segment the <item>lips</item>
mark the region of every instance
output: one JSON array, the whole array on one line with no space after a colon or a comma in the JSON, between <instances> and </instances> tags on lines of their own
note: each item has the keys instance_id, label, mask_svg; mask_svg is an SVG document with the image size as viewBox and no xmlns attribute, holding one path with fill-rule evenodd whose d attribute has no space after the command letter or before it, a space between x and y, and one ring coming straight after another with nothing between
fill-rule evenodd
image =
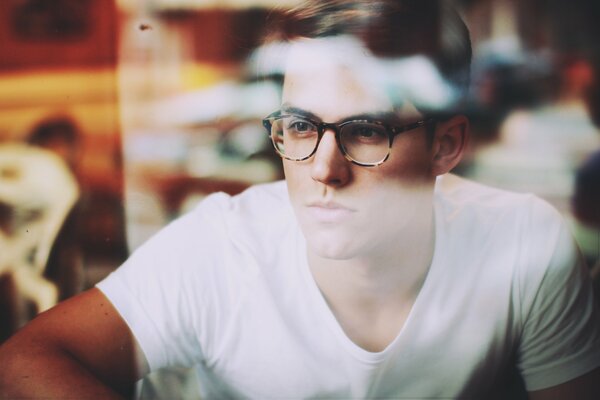
<instances>
[{"instance_id":1,"label":"lips","mask_svg":"<svg viewBox=\"0 0 600 400\"><path fill-rule=\"evenodd\" d=\"M326 223L332 223L341 222L352 215L356 211L350 208L334 202L315 202L308 204L307 209L310 216L319 222Z\"/></svg>"}]
</instances>

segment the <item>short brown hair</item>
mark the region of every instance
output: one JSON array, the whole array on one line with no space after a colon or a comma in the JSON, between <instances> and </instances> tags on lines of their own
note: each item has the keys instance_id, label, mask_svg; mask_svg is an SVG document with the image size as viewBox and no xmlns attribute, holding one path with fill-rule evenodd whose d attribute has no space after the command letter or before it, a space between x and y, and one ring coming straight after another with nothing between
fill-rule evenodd
<instances>
[{"instance_id":1,"label":"short brown hair","mask_svg":"<svg viewBox=\"0 0 600 400\"><path fill-rule=\"evenodd\" d=\"M419 55L426 56L438 69L440 73L451 85L465 93L468 89L472 54L469 31L456 10L445 1L435 0L308 0L280 14L272 14L269 24L268 40L289 41L298 38L319 38L343 35L350 35L359 39L374 55L385 58Z\"/></svg>"}]
</instances>

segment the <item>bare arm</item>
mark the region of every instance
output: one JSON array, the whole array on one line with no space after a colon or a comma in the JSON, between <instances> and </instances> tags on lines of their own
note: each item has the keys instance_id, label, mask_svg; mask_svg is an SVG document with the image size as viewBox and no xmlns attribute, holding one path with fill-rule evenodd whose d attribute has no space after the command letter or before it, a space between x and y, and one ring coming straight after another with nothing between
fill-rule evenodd
<instances>
[{"instance_id":1,"label":"bare arm","mask_svg":"<svg viewBox=\"0 0 600 400\"><path fill-rule=\"evenodd\" d=\"M562 384L546 389L530 392L528 397L532 400L570 400L574 399L581 400L594 400L600 398L600 368L596 368L596 369L582 376Z\"/></svg>"},{"instance_id":2,"label":"bare arm","mask_svg":"<svg viewBox=\"0 0 600 400\"><path fill-rule=\"evenodd\" d=\"M106 399L130 396L133 392L135 381L146 373L148 368L145 360L127 325L103 294L97 289L93 289L66 301L40 315L0 347L0 398L99 398Z\"/></svg>"}]
</instances>

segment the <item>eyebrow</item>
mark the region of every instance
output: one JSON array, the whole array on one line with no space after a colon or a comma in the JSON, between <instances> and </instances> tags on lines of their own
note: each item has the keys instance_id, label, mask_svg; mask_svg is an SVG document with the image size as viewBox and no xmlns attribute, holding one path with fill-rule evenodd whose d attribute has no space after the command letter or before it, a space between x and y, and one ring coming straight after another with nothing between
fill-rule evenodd
<instances>
[{"instance_id":1,"label":"eyebrow","mask_svg":"<svg viewBox=\"0 0 600 400\"><path fill-rule=\"evenodd\" d=\"M296 107L292 106L288 103L284 103L281 108L281 112L288 113L298 115L312 120L321 121L321 119L315 114L309 111Z\"/></svg>"},{"instance_id":2,"label":"eyebrow","mask_svg":"<svg viewBox=\"0 0 600 400\"><path fill-rule=\"evenodd\" d=\"M399 120L399 119L396 113L392 111L385 111L387 112L365 113L357 114L345 117L342 119L335 122L338 123L342 123L347 121L356 120L370 120L391 121L395 121ZM281 111L285 113L289 113L297 115L313 120L317 121L322 122L322 119L315 114L309 111L293 106L288 103L284 103L282 106Z\"/></svg>"}]
</instances>

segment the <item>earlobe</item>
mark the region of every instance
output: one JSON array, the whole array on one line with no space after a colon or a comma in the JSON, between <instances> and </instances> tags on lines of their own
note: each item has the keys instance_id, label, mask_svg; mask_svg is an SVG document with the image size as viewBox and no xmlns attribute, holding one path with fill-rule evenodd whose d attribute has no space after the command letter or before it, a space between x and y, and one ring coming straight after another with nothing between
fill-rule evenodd
<instances>
[{"instance_id":1,"label":"earlobe","mask_svg":"<svg viewBox=\"0 0 600 400\"><path fill-rule=\"evenodd\" d=\"M469 120L463 115L457 115L445 121L439 122L436 127L433 146L432 171L434 176L442 175L452 170L461 161L468 142L469 132Z\"/></svg>"}]
</instances>

